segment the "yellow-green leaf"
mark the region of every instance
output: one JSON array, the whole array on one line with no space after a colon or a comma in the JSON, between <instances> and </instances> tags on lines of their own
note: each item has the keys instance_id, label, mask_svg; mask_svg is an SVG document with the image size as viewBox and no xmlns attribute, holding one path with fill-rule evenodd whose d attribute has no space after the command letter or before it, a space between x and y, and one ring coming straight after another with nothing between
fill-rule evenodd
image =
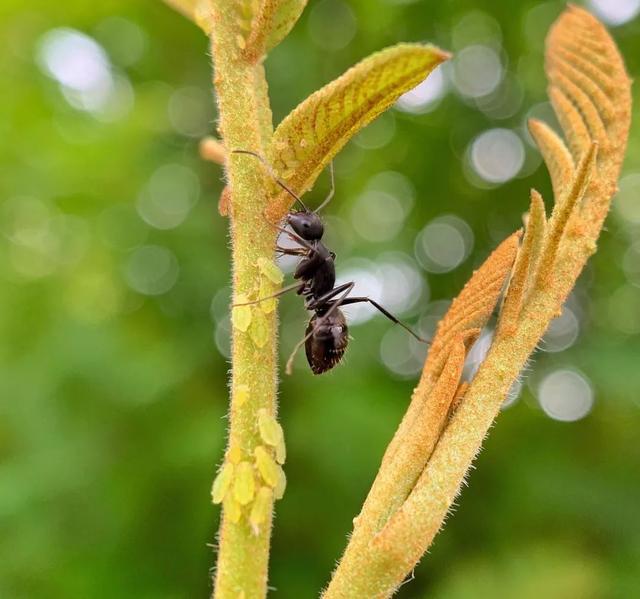
<instances>
[{"instance_id":1,"label":"yellow-green leaf","mask_svg":"<svg viewBox=\"0 0 640 599\"><path fill-rule=\"evenodd\" d=\"M284 39L296 22L305 6L307 0L260 0L251 22L251 30L246 42L244 57L251 62L256 62L267 52L274 47Z\"/></svg>"},{"instance_id":2,"label":"yellow-green leaf","mask_svg":"<svg viewBox=\"0 0 640 599\"><path fill-rule=\"evenodd\" d=\"M268 51L280 43L288 34L298 20L307 3L307 0L274 0L277 6L273 16L270 33L268 34L266 42L266 51Z\"/></svg>"},{"instance_id":3,"label":"yellow-green leaf","mask_svg":"<svg viewBox=\"0 0 640 599\"><path fill-rule=\"evenodd\" d=\"M245 47L245 57L256 61L266 52L278 45L288 34L298 20L308 1L305 0L241 0L231 9L235 10L238 27L238 33L242 38L242 43ZM211 16L211 0L164 0L166 4L199 26L209 36L213 29L213 20Z\"/></svg>"},{"instance_id":4,"label":"yellow-green leaf","mask_svg":"<svg viewBox=\"0 0 640 599\"><path fill-rule=\"evenodd\" d=\"M399 96L416 86L438 65L449 58L449 54L431 45L411 44L399 44L376 53L366 58L338 78L310 96L291 112L277 128L274 134L270 158L274 168L293 190L303 193L311 187L322 170L351 137L395 102ZM289 209L292 197L280 192L271 202L266 215L273 221L279 220Z\"/></svg>"},{"instance_id":5,"label":"yellow-green leaf","mask_svg":"<svg viewBox=\"0 0 640 599\"><path fill-rule=\"evenodd\" d=\"M210 4L210 0L164 0L166 4L193 22L203 30L208 36L212 30L212 22Z\"/></svg>"}]
</instances>

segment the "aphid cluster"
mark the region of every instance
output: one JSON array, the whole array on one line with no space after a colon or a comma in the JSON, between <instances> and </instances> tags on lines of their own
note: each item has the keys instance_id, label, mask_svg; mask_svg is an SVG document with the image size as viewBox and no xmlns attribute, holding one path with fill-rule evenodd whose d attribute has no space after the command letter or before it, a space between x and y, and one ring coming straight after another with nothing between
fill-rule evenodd
<instances>
[{"instance_id":1,"label":"aphid cluster","mask_svg":"<svg viewBox=\"0 0 640 599\"><path fill-rule=\"evenodd\" d=\"M351 281L335 287L335 261L336 255L323 244L324 225L318 213L334 196L334 182L333 167L331 166L331 191L325 200L315 211L311 211L285 183L275 176L267 163L260 155L248 150L233 150L234 153L251 155L263 163L279 186L294 198L301 208L287 213L286 222L294 232L278 226L278 230L296 243L298 247L286 248L277 246L277 251L284 255L296 256L300 258L294 273L295 284L284 288L275 294L249 303L257 303L294 290L305 299L305 308L313 314L307 326L305 336L295 347L287 363L286 371L290 375L295 354L304 345L308 363L314 374L321 374L329 370L341 361L349 340L346 318L340 307L367 301L394 323L399 324L419 341L426 343L423 339L374 300L368 297L348 297L356 282Z\"/></svg>"}]
</instances>

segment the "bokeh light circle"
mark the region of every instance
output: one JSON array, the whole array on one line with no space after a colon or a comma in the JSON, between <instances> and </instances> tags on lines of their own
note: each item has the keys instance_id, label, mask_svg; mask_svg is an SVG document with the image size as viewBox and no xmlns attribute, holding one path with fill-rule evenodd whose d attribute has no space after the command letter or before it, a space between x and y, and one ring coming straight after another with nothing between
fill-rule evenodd
<instances>
[{"instance_id":1,"label":"bokeh light circle","mask_svg":"<svg viewBox=\"0 0 640 599\"><path fill-rule=\"evenodd\" d=\"M341 50L351 42L357 30L357 23L354 11L347 3L341 0L321 0L313 4L307 21L309 34L312 41L325 50L334 51Z\"/></svg>"},{"instance_id":2,"label":"bokeh light circle","mask_svg":"<svg viewBox=\"0 0 640 599\"><path fill-rule=\"evenodd\" d=\"M401 315L411 311L428 296L428 285L411 257L399 252L381 254L375 261L358 258L345 261L341 266L336 285L340 285L351 281L355 283L350 297L368 297L379 303L396 315ZM369 303L363 302L344 307L350 324L356 325L364 322L381 313Z\"/></svg>"},{"instance_id":3,"label":"bokeh light circle","mask_svg":"<svg viewBox=\"0 0 640 599\"><path fill-rule=\"evenodd\" d=\"M624 254L623 259L623 268L628 281L636 287L640 287L640 239L631 244Z\"/></svg>"},{"instance_id":4,"label":"bokeh light circle","mask_svg":"<svg viewBox=\"0 0 640 599\"><path fill-rule=\"evenodd\" d=\"M565 369L558 369L544 376L538 387L537 394L539 403L545 413L553 419L566 422L572 422L584 418L592 409L594 401L594 393L590 382L584 375L573 370Z\"/></svg>"},{"instance_id":5,"label":"bokeh light circle","mask_svg":"<svg viewBox=\"0 0 640 599\"><path fill-rule=\"evenodd\" d=\"M524 163L525 153L523 144L519 136L509 129L497 128L483 132L472 141L469 156L471 164L475 172L485 181L496 184L504 183L516 177Z\"/></svg>"},{"instance_id":6,"label":"bokeh light circle","mask_svg":"<svg viewBox=\"0 0 640 599\"><path fill-rule=\"evenodd\" d=\"M199 180L196 174L189 168L180 164L167 164L158 168L152 175L148 183L139 196L137 203L138 212L145 222L158 229L171 229L177 227L185 220L194 204L198 201L200 190Z\"/></svg>"},{"instance_id":7,"label":"bokeh light circle","mask_svg":"<svg viewBox=\"0 0 640 599\"><path fill-rule=\"evenodd\" d=\"M187 86L176 90L171 94L167 108L169 120L174 129L181 134L190 137L201 137L208 133L213 119L211 113L213 102L209 95L201 87Z\"/></svg>"},{"instance_id":8,"label":"bokeh light circle","mask_svg":"<svg viewBox=\"0 0 640 599\"><path fill-rule=\"evenodd\" d=\"M608 24L614 26L623 25L636 17L640 12L640 0L589 0L589 6L598 17Z\"/></svg>"},{"instance_id":9,"label":"bokeh light circle","mask_svg":"<svg viewBox=\"0 0 640 599\"><path fill-rule=\"evenodd\" d=\"M608 319L610 324L620 332L626 335L635 335L640 333L640 288L628 284L624 284L616 289L609 297L608 302Z\"/></svg>"},{"instance_id":10,"label":"bokeh light circle","mask_svg":"<svg viewBox=\"0 0 640 599\"><path fill-rule=\"evenodd\" d=\"M442 65L432 71L428 77L411 90L400 96L396 103L396 107L404 112L413 113L425 113L435 108L446 92L446 83Z\"/></svg>"},{"instance_id":11,"label":"bokeh light circle","mask_svg":"<svg viewBox=\"0 0 640 599\"><path fill-rule=\"evenodd\" d=\"M419 264L426 270L433 273L444 273L455 269L468 257L472 250L474 238L471 229L465 221L454 215L444 215L433 220L425 226L423 230L417 235L414 246L415 254Z\"/></svg>"},{"instance_id":12,"label":"bokeh light circle","mask_svg":"<svg viewBox=\"0 0 640 599\"><path fill-rule=\"evenodd\" d=\"M564 351L573 345L578 337L580 329L579 321L575 313L567 306L565 306L561 315L552 320L540 343L540 347L543 351L552 353Z\"/></svg>"},{"instance_id":13,"label":"bokeh light circle","mask_svg":"<svg viewBox=\"0 0 640 599\"><path fill-rule=\"evenodd\" d=\"M426 345L419 342L400 327L391 327L384 335L380 344L380 360L386 368L400 378L412 378L420 372L424 363L428 349Z\"/></svg>"},{"instance_id":14,"label":"bokeh light circle","mask_svg":"<svg viewBox=\"0 0 640 599\"><path fill-rule=\"evenodd\" d=\"M631 224L640 224L640 173L633 173L623 177L619 183L619 189L614 200L613 205L616 214L624 220Z\"/></svg>"},{"instance_id":15,"label":"bokeh light circle","mask_svg":"<svg viewBox=\"0 0 640 599\"><path fill-rule=\"evenodd\" d=\"M87 112L101 121L112 122L124 117L130 112L134 103L134 92L131 83L124 73L114 71L104 48L91 37L79 31L69 28L56 28L48 31L41 37L37 49L37 61L42 71L57 82L64 99L75 109Z\"/></svg>"},{"instance_id":16,"label":"bokeh light circle","mask_svg":"<svg viewBox=\"0 0 640 599\"><path fill-rule=\"evenodd\" d=\"M501 406L502 410L506 409L514 405L519 399L522 391L523 385L522 380L518 379L513 383L508 392L506 397Z\"/></svg>"},{"instance_id":17,"label":"bokeh light circle","mask_svg":"<svg viewBox=\"0 0 640 599\"><path fill-rule=\"evenodd\" d=\"M110 69L109 60L104 50L95 40L81 32L68 28L57 28L46 32L40 41L38 52L38 57L41 65L47 73L65 87L81 92L93 92L110 84Z\"/></svg>"},{"instance_id":18,"label":"bokeh light circle","mask_svg":"<svg viewBox=\"0 0 640 599\"><path fill-rule=\"evenodd\" d=\"M179 270L178 261L174 254L167 248L155 245L146 245L138 248L133 251L125 267L125 280L132 289L144 295L162 295L171 289L177 281Z\"/></svg>"},{"instance_id":19,"label":"bokeh light circle","mask_svg":"<svg viewBox=\"0 0 640 599\"><path fill-rule=\"evenodd\" d=\"M465 48L453 58L453 69L452 76L455 87L462 96L472 98L478 98L492 93L499 85L503 76L503 69L500 58L494 49L486 46L474 45Z\"/></svg>"},{"instance_id":20,"label":"bokeh light circle","mask_svg":"<svg viewBox=\"0 0 640 599\"><path fill-rule=\"evenodd\" d=\"M375 242L387 241L395 238L402 228L406 215L404 208L400 200L394 195L383 192L370 190L366 191L357 198L351 210L351 223L356 232L364 239Z\"/></svg>"}]
</instances>

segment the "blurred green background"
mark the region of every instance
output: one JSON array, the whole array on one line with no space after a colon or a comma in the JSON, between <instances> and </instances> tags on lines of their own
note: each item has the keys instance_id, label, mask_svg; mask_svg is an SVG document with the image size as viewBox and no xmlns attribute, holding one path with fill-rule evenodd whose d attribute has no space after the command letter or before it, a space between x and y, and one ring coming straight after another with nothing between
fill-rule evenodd
<instances>
[{"instance_id":1,"label":"blurred green background","mask_svg":"<svg viewBox=\"0 0 640 599\"><path fill-rule=\"evenodd\" d=\"M209 488L224 446L228 360L229 255L226 220L216 212L222 170L198 159L198 140L216 129L207 41L201 31L158 1L31 3L3 0L0 9L1 66L0 125L0 598L169 598L208 597L219 510L210 504ZM533 185L550 201L550 183L524 127L527 116L553 119L545 95L542 39L563 3L530 1L311 0L295 30L266 62L276 123L304 97L372 51L400 41L428 40L457 53L454 60L351 142L336 159L337 197L326 210L328 244L337 251L340 278L356 277L361 291L372 294L427 334L471 273L497 243L519 225ZM640 134L632 131L620 192L599 246L561 318L554 322L487 441L454 514L400 597L462 599L482 597L627 598L640 594L640 399ZM322 377L312 377L301 355L294 377L283 377L279 408L288 444L288 491L277 507L270 582L276 598L314 597L326 582L388 441L406 406L420 366L420 349L379 315L351 309L353 341L343 366ZM593 0L589 6L607 20L633 78L640 73L640 0ZM285 298L281 312L281 352L286 355L303 331L307 318L298 298ZM308 197L313 204L327 192L326 175ZM468 369L480 360L487 336L475 347Z\"/></svg>"}]
</instances>

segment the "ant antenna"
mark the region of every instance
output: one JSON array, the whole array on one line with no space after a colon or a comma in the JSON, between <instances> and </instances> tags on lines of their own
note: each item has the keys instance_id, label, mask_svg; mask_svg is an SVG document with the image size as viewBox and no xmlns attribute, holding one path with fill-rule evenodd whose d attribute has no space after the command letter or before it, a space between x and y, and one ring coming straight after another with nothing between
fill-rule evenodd
<instances>
[{"instance_id":1,"label":"ant antenna","mask_svg":"<svg viewBox=\"0 0 640 599\"><path fill-rule=\"evenodd\" d=\"M329 203L335 194L335 184L334 167L333 160L331 160L329 165L331 186L330 191L328 195L324 201L313 211L317 213Z\"/></svg>"},{"instance_id":2,"label":"ant antenna","mask_svg":"<svg viewBox=\"0 0 640 599\"><path fill-rule=\"evenodd\" d=\"M300 204L305 212L310 212L299 196L295 193L280 179L274 173L272 168L264 158L254 151L233 149L231 153L250 155L258 159L265 167L272 178L277 184Z\"/></svg>"}]
</instances>

